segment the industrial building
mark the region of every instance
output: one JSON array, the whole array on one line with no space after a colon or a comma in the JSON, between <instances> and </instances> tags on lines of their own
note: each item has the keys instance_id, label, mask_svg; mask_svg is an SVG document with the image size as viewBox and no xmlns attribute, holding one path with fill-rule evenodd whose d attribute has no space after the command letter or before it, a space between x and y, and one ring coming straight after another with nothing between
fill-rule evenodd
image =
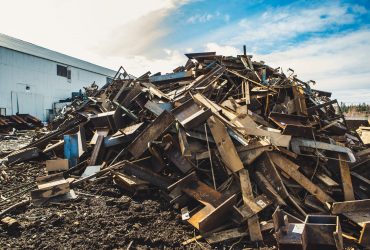
<instances>
[{"instance_id":1,"label":"industrial building","mask_svg":"<svg viewBox=\"0 0 370 250\"><path fill-rule=\"evenodd\" d=\"M79 92L85 86L89 85L94 82L100 87L110 81L115 76L115 71L51 50L2 34L0 34L0 115L26 114L30 114L44 121L47 120L52 111L53 104L63 99L70 98L73 92Z\"/></svg>"}]
</instances>

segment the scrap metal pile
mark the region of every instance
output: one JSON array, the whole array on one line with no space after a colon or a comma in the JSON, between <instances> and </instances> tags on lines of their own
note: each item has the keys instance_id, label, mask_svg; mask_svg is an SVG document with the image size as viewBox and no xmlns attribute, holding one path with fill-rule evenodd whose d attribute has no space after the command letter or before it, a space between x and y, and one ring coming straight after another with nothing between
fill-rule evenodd
<instances>
[{"instance_id":1,"label":"scrap metal pile","mask_svg":"<svg viewBox=\"0 0 370 250\"><path fill-rule=\"evenodd\" d=\"M31 115L27 114L16 114L18 115L14 115L4 116L0 115L0 134L2 133L7 134L10 130L15 129L20 129L22 130L31 129L44 127L41 121L35 117Z\"/></svg>"},{"instance_id":2,"label":"scrap metal pile","mask_svg":"<svg viewBox=\"0 0 370 250\"><path fill-rule=\"evenodd\" d=\"M58 123L57 128L20 151L8 155L8 165L32 159L44 160L48 175L37 178L37 187L31 191L31 203L41 205L53 199L64 200L75 198L73 188L106 175L125 192L137 194L158 190L163 198L181 214L182 218L199 231L199 235L182 244L187 244L203 238L211 244L247 236L248 241L259 242L273 232L280 249L343 249L343 239L370 247L370 225L368 215L370 211L370 180L369 161L370 149L366 149L356 132L348 130L336 100L330 100L331 93L312 89L309 82L299 80L291 69L286 76L279 68L275 69L262 62L252 61L250 56L225 57L212 52L186 54L188 59L185 65L174 69L172 73L163 75L147 73L137 78L130 76L121 68L113 82L97 90L90 91L87 101L75 103ZM14 208L29 201L24 200L3 211L2 215Z\"/></svg>"}]
</instances>

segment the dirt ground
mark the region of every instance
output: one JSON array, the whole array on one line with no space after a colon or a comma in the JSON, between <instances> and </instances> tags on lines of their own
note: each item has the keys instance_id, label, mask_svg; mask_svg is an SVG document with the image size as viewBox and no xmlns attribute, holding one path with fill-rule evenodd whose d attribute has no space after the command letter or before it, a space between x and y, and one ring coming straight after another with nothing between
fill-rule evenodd
<instances>
[{"instance_id":1,"label":"dirt ground","mask_svg":"<svg viewBox=\"0 0 370 250\"><path fill-rule=\"evenodd\" d=\"M20 208L7 215L19 221L19 226L8 228L0 223L0 250L5 249L265 249L277 249L275 240L272 232L268 232L264 237L265 242L257 245L248 241L247 237L228 241L212 246L202 240L183 246L181 243L199 234L186 222L181 220L181 215L161 198L159 190L151 190L147 193L131 197L128 193L114 184L111 177L107 177L93 182L89 182L74 189L77 196L75 200L59 202L52 202L43 206L37 206L33 204ZM36 134L32 131L22 131L12 136L0 135L0 211L19 201L23 200L29 197L30 190L35 187L35 177L47 175L41 160L37 160L8 167L1 162L2 154L20 148L28 144ZM13 196L17 198L10 203L7 203L3 196ZM348 249L358 249L350 247Z\"/></svg>"},{"instance_id":2,"label":"dirt ground","mask_svg":"<svg viewBox=\"0 0 370 250\"><path fill-rule=\"evenodd\" d=\"M9 215L18 221L20 225L11 229L0 225L0 249L213 249L241 249L247 246L246 239L237 240L214 246L210 246L203 240L182 247L182 242L191 238L196 234L192 226L181 220L181 216L161 198L156 190L144 195L132 197L113 184L111 177L102 180L86 184L74 190L79 198L66 202L52 202L45 206L36 206L32 204L13 212ZM0 194L15 195L21 200L28 197L29 193L27 189L31 188L37 176L45 175L44 166L37 161L9 166L1 165L0 171L5 171L9 178L0 180ZM0 138L0 151L4 152L22 147L33 138L29 132L17 137ZM10 206L1 199L0 204L0 211Z\"/></svg>"},{"instance_id":3,"label":"dirt ground","mask_svg":"<svg viewBox=\"0 0 370 250\"><path fill-rule=\"evenodd\" d=\"M162 249L166 248L173 249L181 248L181 242L192 236L192 229L187 225L182 223L180 218L170 209L164 206L157 200L134 200L123 194L117 189L107 187L104 191L96 192L83 190L83 194L76 190L79 198L74 201L50 204L42 207L30 206L25 209L19 210L11 216L19 221L21 225L20 229L12 230L0 229L0 239L3 249L49 249L53 248L62 249L102 249L127 248L130 244L133 249L137 248L142 249L153 248Z\"/></svg>"}]
</instances>

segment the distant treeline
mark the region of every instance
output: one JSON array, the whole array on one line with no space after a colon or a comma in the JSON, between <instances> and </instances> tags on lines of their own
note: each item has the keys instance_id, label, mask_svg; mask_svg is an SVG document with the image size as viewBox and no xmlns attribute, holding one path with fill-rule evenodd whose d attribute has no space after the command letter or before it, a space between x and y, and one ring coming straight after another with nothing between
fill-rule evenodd
<instances>
[{"instance_id":1,"label":"distant treeline","mask_svg":"<svg viewBox=\"0 0 370 250\"><path fill-rule=\"evenodd\" d=\"M370 105L365 103L359 104L352 104L348 105L342 102L341 101L340 107L342 111L343 112L348 114L355 113L360 113L365 115L369 115L370 113Z\"/></svg>"}]
</instances>

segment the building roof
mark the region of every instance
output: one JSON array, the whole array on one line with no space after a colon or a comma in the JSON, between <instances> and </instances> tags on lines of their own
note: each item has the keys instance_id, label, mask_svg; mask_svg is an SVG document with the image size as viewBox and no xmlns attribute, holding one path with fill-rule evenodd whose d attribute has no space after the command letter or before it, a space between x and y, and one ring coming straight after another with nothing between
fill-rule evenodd
<instances>
[{"instance_id":1,"label":"building roof","mask_svg":"<svg viewBox=\"0 0 370 250\"><path fill-rule=\"evenodd\" d=\"M17 51L34 56L42 58L49 60L66 65L71 66L85 70L103 75L112 77L115 75L116 71L90 63L86 61L75 58L46 48L9 36L0 33L0 47L2 47Z\"/></svg>"}]
</instances>

